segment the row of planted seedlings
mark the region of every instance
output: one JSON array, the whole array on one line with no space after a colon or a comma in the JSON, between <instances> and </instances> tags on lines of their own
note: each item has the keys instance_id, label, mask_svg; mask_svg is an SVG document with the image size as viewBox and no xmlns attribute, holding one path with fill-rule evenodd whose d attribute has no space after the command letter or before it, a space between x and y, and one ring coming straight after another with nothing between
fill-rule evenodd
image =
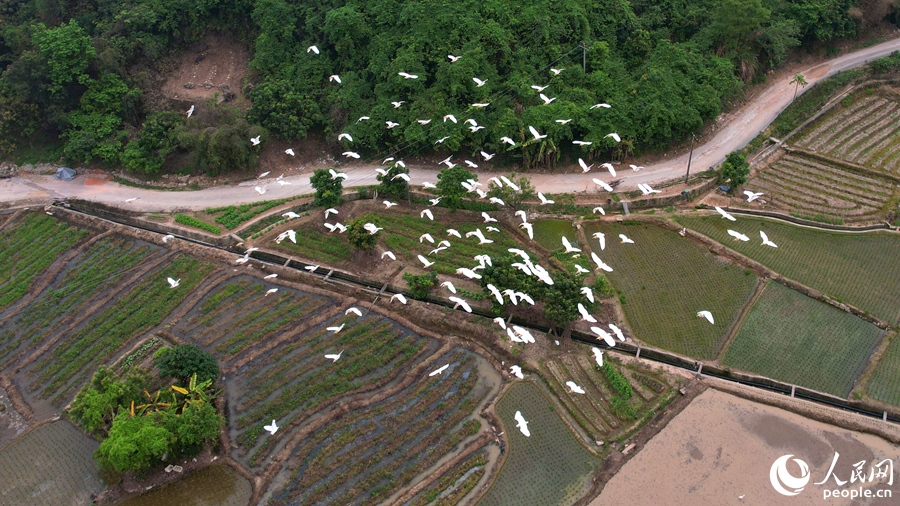
<instances>
[{"instance_id":1,"label":"row of planted seedlings","mask_svg":"<svg viewBox=\"0 0 900 506\"><path fill-rule=\"evenodd\" d=\"M814 190L823 190L833 197L855 197L851 200L875 206L881 201L890 197L893 192L886 180L857 173L840 167L803 156L791 154L783 156L776 165L777 171L781 173L790 182Z\"/></svg>"},{"instance_id":2,"label":"row of planted seedlings","mask_svg":"<svg viewBox=\"0 0 900 506\"><path fill-rule=\"evenodd\" d=\"M290 474L289 481L274 497L282 504L378 504L386 499L455 448L468 437L473 437L480 431L481 423L474 419L464 422L481 401L482 392L477 391L478 376L474 356L460 351L453 351L441 358L438 362L452 365L439 376L422 378L400 392L374 405L350 413L303 441L294 451L287 470Z\"/></svg>"},{"instance_id":3,"label":"row of planted seedlings","mask_svg":"<svg viewBox=\"0 0 900 506\"><path fill-rule=\"evenodd\" d=\"M260 439L263 423L275 418L284 426L299 422L345 395L373 390L397 377L411 368L415 360L423 354L429 341L407 332L398 331L391 322L378 317L359 318L352 316L345 316L301 335L249 363L242 377L247 385L235 406L236 428L240 433L236 440L243 455L251 454L247 462L253 466L260 464L267 454L288 431ZM325 325L331 326L345 324L344 329L337 333L326 330ZM324 354L342 353L338 362L324 358Z\"/></svg>"},{"instance_id":4,"label":"row of planted seedlings","mask_svg":"<svg viewBox=\"0 0 900 506\"><path fill-rule=\"evenodd\" d=\"M11 227L7 226L0 237L0 311L8 307L26 294L33 283L54 261L88 235L90 231L71 226L44 214L27 213Z\"/></svg>"},{"instance_id":5,"label":"row of planted seedlings","mask_svg":"<svg viewBox=\"0 0 900 506\"><path fill-rule=\"evenodd\" d=\"M122 239L102 239L89 246L79 258L73 259L65 269L44 291L37 299L26 307L6 325L14 339L8 339L0 346L0 369L5 368L25 346L36 347L46 336L57 334L63 327L79 317L84 309L105 293L115 290L123 278L151 254L152 247L135 245Z\"/></svg>"},{"instance_id":6,"label":"row of planted seedlings","mask_svg":"<svg viewBox=\"0 0 900 506\"><path fill-rule=\"evenodd\" d=\"M715 358L726 337L729 324L737 316L750 297L757 279L751 272L718 259L701 246L671 231L643 222L603 223L585 223L585 233L589 236L598 231L606 234L606 249L601 250L597 241L591 241L590 246L599 257L614 269L606 275L616 290L626 317L635 334L647 343L691 357L709 359ZM717 324L713 325L696 317L696 313L701 310L712 310ZM633 240L635 244L620 244L617 238L620 233Z\"/></svg>"},{"instance_id":7,"label":"row of planted seedlings","mask_svg":"<svg viewBox=\"0 0 900 506\"><path fill-rule=\"evenodd\" d=\"M890 104L882 97L869 96L855 102L850 108L832 114L826 119L803 134L798 144L812 150L818 151L835 137L850 131L854 131L854 127L859 121L869 117L875 112Z\"/></svg>"},{"instance_id":8,"label":"row of planted seedlings","mask_svg":"<svg viewBox=\"0 0 900 506\"><path fill-rule=\"evenodd\" d=\"M408 503L408 506L452 506L456 505L471 492L484 476L487 471L488 455L486 450L481 450L473 453L446 473L438 480L427 487Z\"/></svg>"},{"instance_id":9,"label":"row of planted seedlings","mask_svg":"<svg viewBox=\"0 0 900 506\"><path fill-rule=\"evenodd\" d=\"M95 370L97 365L107 362L115 353L132 339L157 326L170 314L213 269L213 265L191 257L181 256L149 274L82 327L62 335L60 341L40 358L29 373L33 380L29 387L32 392L40 390L42 398L51 398L55 405L62 405ZM173 290L166 281L167 276L181 280L181 285Z\"/></svg>"},{"instance_id":10,"label":"row of planted seedlings","mask_svg":"<svg viewBox=\"0 0 900 506\"><path fill-rule=\"evenodd\" d=\"M898 305L896 301L900 299L900 263L896 262L897 252L900 247L900 237L883 232L857 233L846 233L809 229L771 220L741 216L737 222L732 223L715 216L701 217L677 217L678 223L694 230L737 251L787 277L841 301L851 304L878 317L893 323L898 321ZM756 238L760 229L779 247L773 248L761 245L761 241L735 241L726 233L730 228Z\"/></svg>"},{"instance_id":11,"label":"row of planted seedlings","mask_svg":"<svg viewBox=\"0 0 900 506\"><path fill-rule=\"evenodd\" d=\"M870 129L874 128L878 122L895 111L900 105L895 101L878 98L872 101L878 105L863 116L857 116L849 119L849 123L836 135L822 141L815 142L816 150L837 154L841 154L844 147L858 137L867 135Z\"/></svg>"}]
</instances>

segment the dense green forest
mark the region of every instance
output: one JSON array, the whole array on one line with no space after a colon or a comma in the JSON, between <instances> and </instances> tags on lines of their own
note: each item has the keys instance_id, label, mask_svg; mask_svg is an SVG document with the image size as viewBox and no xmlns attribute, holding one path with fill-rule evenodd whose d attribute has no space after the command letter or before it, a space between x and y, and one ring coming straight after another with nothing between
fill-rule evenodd
<instances>
[{"instance_id":1,"label":"dense green forest","mask_svg":"<svg viewBox=\"0 0 900 506\"><path fill-rule=\"evenodd\" d=\"M562 156L616 156L681 140L721 111L724 101L783 62L793 48L817 46L827 51L831 40L856 37L872 26L894 19L893 0L506 0L303 0L9 0L1 7L0 150L7 154L43 148L71 163L96 162L149 174L172 169L175 158L181 171L213 173L253 167L268 138L292 140L321 135L338 154L348 146L336 136L343 131L353 135L352 149L367 158L390 153L400 157L428 152L441 137L441 150L499 153L497 160L532 167L550 167ZM187 119L181 103L159 99L158 63L212 32L232 34L250 49L251 59L244 90L253 105L246 110L225 104L196 104L203 113ZM547 86L543 93L554 100L546 106L533 86ZM533 141L527 127L533 125L547 138ZM517 142L515 148L500 142L505 135ZM620 144L605 136L613 131L623 138ZM248 141L259 134L264 141L257 147ZM582 147L571 144L574 139L593 143ZM469 117L485 128L470 128ZM441 119L454 113L459 123ZM612 107L589 108L602 101ZM399 72L419 76L406 80ZM388 130L386 120L400 124Z\"/></svg>"}]
</instances>

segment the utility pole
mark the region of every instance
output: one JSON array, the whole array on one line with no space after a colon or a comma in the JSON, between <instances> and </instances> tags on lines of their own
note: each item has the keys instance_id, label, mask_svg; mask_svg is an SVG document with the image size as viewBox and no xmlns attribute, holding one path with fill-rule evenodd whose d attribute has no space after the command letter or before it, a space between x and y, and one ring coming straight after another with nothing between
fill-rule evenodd
<instances>
[{"instance_id":1,"label":"utility pole","mask_svg":"<svg viewBox=\"0 0 900 506\"><path fill-rule=\"evenodd\" d=\"M690 172L691 161L695 138L694 134L692 132L692 139L691 146L689 154L689 159L688 161L686 174L684 183L687 184Z\"/></svg>"}]
</instances>

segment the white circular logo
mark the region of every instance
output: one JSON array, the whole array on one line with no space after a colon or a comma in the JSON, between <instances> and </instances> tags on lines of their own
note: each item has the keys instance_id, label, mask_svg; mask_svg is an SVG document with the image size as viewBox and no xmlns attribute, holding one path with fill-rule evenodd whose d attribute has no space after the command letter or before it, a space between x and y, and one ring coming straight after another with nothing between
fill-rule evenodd
<instances>
[{"instance_id":1,"label":"white circular logo","mask_svg":"<svg viewBox=\"0 0 900 506\"><path fill-rule=\"evenodd\" d=\"M770 470L770 480L773 487L778 493L787 496L794 496L800 493L810 480L810 474L808 466L805 462L799 459L792 459L800 468L800 477L794 477L787 469L787 462L794 455L786 455L777 459L773 464Z\"/></svg>"}]
</instances>

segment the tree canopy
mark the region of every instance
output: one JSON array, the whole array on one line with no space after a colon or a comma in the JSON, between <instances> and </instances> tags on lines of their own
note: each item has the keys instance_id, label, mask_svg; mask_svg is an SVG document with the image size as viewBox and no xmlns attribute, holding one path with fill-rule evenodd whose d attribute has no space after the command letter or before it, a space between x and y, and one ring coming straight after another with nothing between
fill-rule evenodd
<instances>
[{"instance_id":1,"label":"tree canopy","mask_svg":"<svg viewBox=\"0 0 900 506\"><path fill-rule=\"evenodd\" d=\"M602 0L595 2L537 0L526 4L479 0L440 2L377 0L363 3L344 0L219 0L199 3L180 0L122 0L115 3L15 2L5 7L0 23L0 130L10 135L0 145L7 152L32 139L61 139L60 155L74 162L97 161L151 174L163 170L218 172L252 168L259 150L249 145L248 138L264 131L288 141L314 135L325 138L334 149L338 132L352 133L354 150L370 158L388 151L399 158L431 149L476 154L482 149L497 156L500 163L547 168L563 159L615 156L623 150L656 148L681 139L720 112L724 101L769 69L782 63L791 48L852 36L893 13L870 0L703 0L688 2ZM237 34L251 50L251 80L244 91L252 103L248 110L228 105L200 104L209 114L194 118L158 116L181 107L161 97L159 80L154 78L165 58L214 31ZM548 86L543 92L553 101L546 106L533 86ZM604 135L616 131L624 141L619 146ZM600 101L613 105L608 109L588 109ZM548 137L534 140L529 125ZM341 84L327 80L333 73L341 76ZM584 140L593 144L575 147L572 140ZM483 129L463 124L470 117ZM510 137L517 145L500 142L501 137ZM453 113L459 122L443 119ZM418 76L406 80L399 72ZM386 129L387 120L399 125Z\"/></svg>"}]
</instances>

